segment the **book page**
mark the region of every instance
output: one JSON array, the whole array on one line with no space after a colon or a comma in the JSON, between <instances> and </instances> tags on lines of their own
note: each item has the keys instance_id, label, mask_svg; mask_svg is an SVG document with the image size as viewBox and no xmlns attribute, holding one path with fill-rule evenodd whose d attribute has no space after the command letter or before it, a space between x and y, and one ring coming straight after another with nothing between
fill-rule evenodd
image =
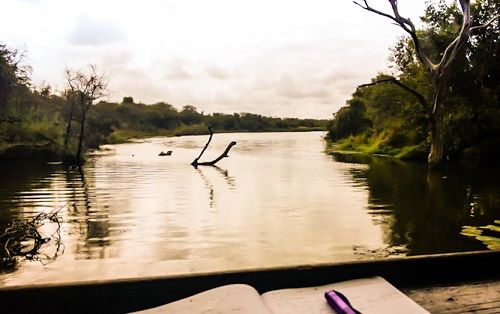
<instances>
[{"instance_id":1,"label":"book page","mask_svg":"<svg viewBox=\"0 0 500 314\"><path fill-rule=\"evenodd\" d=\"M222 314L229 313L236 314L272 313L256 290L251 286L240 284L233 284L211 289L187 298L157 307L138 312L142 314L148 313L191 314L195 313L206 314Z\"/></svg>"},{"instance_id":2,"label":"book page","mask_svg":"<svg viewBox=\"0 0 500 314\"><path fill-rule=\"evenodd\" d=\"M340 292L345 295L354 308L364 314L369 313L405 313L409 314L414 313L429 313L381 277L373 277L375 278L360 279L341 282L322 286L305 288L277 290L265 293L262 296L268 305L275 314L285 313L289 314L298 313L320 313L331 314L335 312L330 308L324 297L325 292L332 289Z\"/></svg>"}]
</instances>

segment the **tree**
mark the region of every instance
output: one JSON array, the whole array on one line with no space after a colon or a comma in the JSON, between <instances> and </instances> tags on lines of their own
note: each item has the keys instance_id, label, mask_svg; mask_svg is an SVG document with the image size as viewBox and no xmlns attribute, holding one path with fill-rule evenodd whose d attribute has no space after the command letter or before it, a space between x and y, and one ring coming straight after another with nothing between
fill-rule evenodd
<instances>
[{"instance_id":1,"label":"tree","mask_svg":"<svg viewBox=\"0 0 500 314\"><path fill-rule=\"evenodd\" d=\"M191 105L186 105L182 107L182 111L180 112L180 116L183 123L187 125L198 124L196 123L201 123L202 119L202 114L201 114L197 112L197 108Z\"/></svg>"},{"instance_id":2,"label":"tree","mask_svg":"<svg viewBox=\"0 0 500 314\"><path fill-rule=\"evenodd\" d=\"M123 97L122 103L128 103L133 104L134 102L134 101L133 97L127 96L128 97Z\"/></svg>"},{"instance_id":3,"label":"tree","mask_svg":"<svg viewBox=\"0 0 500 314\"><path fill-rule=\"evenodd\" d=\"M328 135L332 140L336 140L360 133L371 126L371 121L365 117L366 108L363 99L355 96L354 98L348 101L348 106L341 107L338 112L334 114L334 119L330 123L328 127L329 132Z\"/></svg>"},{"instance_id":4,"label":"tree","mask_svg":"<svg viewBox=\"0 0 500 314\"><path fill-rule=\"evenodd\" d=\"M410 37L413 44L413 50L418 61L428 73L431 83L431 93L425 94L414 88L393 77L386 78L368 84L360 85L362 87L387 82L394 83L415 96L426 113L428 124L431 145L428 159L429 167L434 168L442 165L444 154L444 127L443 119L447 108L446 104L449 85L451 66L460 53L474 31L484 28L498 20L498 14L481 24L474 25L473 18L471 14L471 7L470 0L460 0L460 9L462 13L462 20L460 30L453 40L447 45L442 53L438 53L424 49L421 38L412 21L408 18L402 17L399 12L397 0L388 0L392 9L392 13L386 13L373 8L364 0L362 5L355 1L354 3L366 10L385 17L391 20L397 25L401 27ZM431 60L438 58L438 63Z\"/></svg>"},{"instance_id":5,"label":"tree","mask_svg":"<svg viewBox=\"0 0 500 314\"><path fill-rule=\"evenodd\" d=\"M77 151L75 157L76 162L80 164L82 160L81 158L84 138L85 134L85 125L88 111L95 101L105 96L107 90L108 78L103 74L98 72L96 65L89 65L88 70L78 70L76 71L66 70L66 78L71 94L71 104L78 105L80 129L79 133Z\"/></svg>"},{"instance_id":6,"label":"tree","mask_svg":"<svg viewBox=\"0 0 500 314\"><path fill-rule=\"evenodd\" d=\"M66 130L65 130L63 147L66 152L72 127L73 117L75 110L77 98L77 95L73 81L73 73L68 69L65 70L65 76L69 86L64 92L63 90L63 96L66 100L67 114Z\"/></svg>"},{"instance_id":7,"label":"tree","mask_svg":"<svg viewBox=\"0 0 500 314\"><path fill-rule=\"evenodd\" d=\"M29 77L31 70L31 68L22 64L23 54L16 50L8 49L5 44L0 44L0 118L5 115L8 98L14 89L21 86L28 86L30 80Z\"/></svg>"}]
</instances>

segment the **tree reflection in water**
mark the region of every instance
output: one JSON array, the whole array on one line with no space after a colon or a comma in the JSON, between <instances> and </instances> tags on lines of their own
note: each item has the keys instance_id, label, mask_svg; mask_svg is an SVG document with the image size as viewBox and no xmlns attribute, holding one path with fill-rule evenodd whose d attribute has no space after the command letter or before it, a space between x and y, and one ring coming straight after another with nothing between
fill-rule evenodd
<instances>
[{"instance_id":1,"label":"tree reflection in water","mask_svg":"<svg viewBox=\"0 0 500 314\"><path fill-rule=\"evenodd\" d=\"M478 166L459 164L440 170L430 170L424 165L380 157L371 157L351 155L334 155L335 159L340 162L368 164L366 168L359 167L349 170L355 181L367 185L369 196L367 209L375 221L383 229L385 241L390 247L402 247L407 249L409 255L438 253L485 249L486 245L472 237L465 236L463 230L467 226L490 226L499 219L500 207L500 188L497 168L493 170L492 165ZM500 236L497 229L496 237Z\"/></svg>"},{"instance_id":2,"label":"tree reflection in water","mask_svg":"<svg viewBox=\"0 0 500 314\"><path fill-rule=\"evenodd\" d=\"M211 182L210 180L201 168L196 168L197 173L198 172L204 183L209 192L209 206L211 209L215 208L215 191L214 186ZM214 166L209 167L209 169L214 169L221 174L225 181L229 187L230 190L235 189L236 185L234 177L230 176L227 170L225 170L219 167L214 165ZM206 166L205 169L207 169Z\"/></svg>"},{"instance_id":3,"label":"tree reflection in water","mask_svg":"<svg viewBox=\"0 0 500 314\"><path fill-rule=\"evenodd\" d=\"M63 200L53 200L47 190L53 183L51 179L54 175L53 170L60 167L61 163L57 162L40 163L34 160L13 160L5 163L0 163L1 182L0 197L0 228L1 232L9 242L5 243L5 250L12 260L8 263L0 265L0 271L10 272L15 270L26 260L40 262L44 265L53 262L64 252L65 248L61 235L62 213L67 210L68 203ZM7 243L20 248L19 252L12 251L7 249ZM39 199L39 203L33 204L33 199ZM13 233L17 234L11 237Z\"/></svg>"},{"instance_id":4,"label":"tree reflection in water","mask_svg":"<svg viewBox=\"0 0 500 314\"><path fill-rule=\"evenodd\" d=\"M109 208L104 204L94 204L95 195L90 194L96 192L95 183L92 179L96 176L91 176L90 182L85 173L86 169L82 167L77 167L69 166L65 169L66 177L66 183L72 192L69 200L71 204L72 211L69 215L68 219L72 221L70 232L78 232L80 240L74 244L74 249L77 259L98 259L106 257L110 254L107 249L111 246L110 235Z\"/></svg>"}]
</instances>

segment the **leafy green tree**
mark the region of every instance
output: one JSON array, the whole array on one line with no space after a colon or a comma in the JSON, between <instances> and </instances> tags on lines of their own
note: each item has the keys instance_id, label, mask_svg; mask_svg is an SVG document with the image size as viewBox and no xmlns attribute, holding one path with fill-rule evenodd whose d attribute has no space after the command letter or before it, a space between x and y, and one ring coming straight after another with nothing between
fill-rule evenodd
<instances>
[{"instance_id":1,"label":"leafy green tree","mask_svg":"<svg viewBox=\"0 0 500 314\"><path fill-rule=\"evenodd\" d=\"M366 107L363 99L355 96L350 100L348 101L348 105L341 108L338 112L334 114L334 118L328 127L330 140L336 140L361 133L371 126L371 121L366 116Z\"/></svg>"},{"instance_id":2,"label":"leafy green tree","mask_svg":"<svg viewBox=\"0 0 500 314\"><path fill-rule=\"evenodd\" d=\"M122 103L129 103L133 104L134 102L134 101L133 97L123 97Z\"/></svg>"},{"instance_id":3,"label":"leafy green tree","mask_svg":"<svg viewBox=\"0 0 500 314\"><path fill-rule=\"evenodd\" d=\"M426 113L428 121L430 140L430 149L428 160L430 167L437 167L443 162L445 147L445 120L449 105L447 104L453 64L464 54L464 46L470 41L474 40L473 36L474 32L482 30L492 23L498 23L498 15L493 16L482 24L475 24L471 10L471 4L469 0L460 0L460 20L452 18L457 7L447 8L442 1L435 11L433 6L427 10L427 19L428 29L419 32L411 20L400 15L397 0L388 0L392 9L392 13L386 13L373 8L364 0L362 4L355 2L359 6L366 10L385 17L391 20L408 34L413 46L403 50L402 60L407 67L419 69L415 62L426 72L422 77L427 77L430 84L430 93L416 89L402 81L392 77L370 83L362 86L388 82L394 83L415 96ZM452 40L446 43L443 49L429 49L432 48L440 48L440 35L449 34L451 30L455 31ZM421 39L426 32L440 26L437 36L430 37L436 41ZM460 26L457 31L455 25L458 20ZM450 14L442 16L443 10ZM405 52L412 52L412 55L404 55ZM453 22L449 23L450 17Z\"/></svg>"},{"instance_id":4,"label":"leafy green tree","mask_svg":"<svg viewBox=\"0 0 500 314\"><path fill-rule=\"evenodd\" d=\"M4 44L0 44L0 119L5 119L7 114L7 108L8 100L12 93L17 88L23 88L25 89L29 86L30 80L29 76L31 72L31 67L22 64L23 55L19 51L10 49Z\"/></svg>"},{"instance_id":5,"label":"leafy green tree","mask_svg":"<svg viewBox=\"0 0 500 314\"><path fill-rule=\"evenodd\" d=\"M149 114L148 119L152 125L153 125L157 128L164 129L173 129L179 126L180 124L179 114L176 108L170 104L161 102L148 106Z\"/></svg>"},{"instance_id":6,"label":"leafy green tree","mask_svg":"<svg viewBox=\"0 0 500 314\"><path fill-rule=\"evenodd\" d=\"M110 103L102 101L92 107L88 114L87 123L86 145L90 148L97 148L101 145L107 143L109 137L114 131L118 125L116 110L119 105L115 103Z\"/></svg>"},{"instance_id":7,"label":"leafy green tree","mask_svg":"<svg viewBox=\"0 0 500 314\"><path fill-rule=\"evenodd\" d=\"M198 113L196 107L195 107L191 105L185 105L180 113L180 116L183 123L189 125L201 123L203 114Z\"/></svg>"},{"instance_id":8,"label":"leafy green tree","mask_svg":"<svg viewBox=\"0 0 500 314\"><path fill-rule=\"evenodd\" d=\"M483 143L481 150L485 151L494 149L499 150L500 144L500 131L499 127L500 115L498 104L499 96L500 50L498 21L493 20L500 12L500 2L489 0L481 0L474 3L470 8L474 17L474 25L483 25L493 21L490 29L479 29L471 35L465 44L462 53L458 54L450 67L450 74L448 78L449 87L446 100L446 113L443 119L445 155L451 158L469 147ZM447 5L443 0L436 4L428 6L422 19L424 26L419 32L423 44L428 51L433 52L442 51L453 38L459 28L462 17L459 9L454 5ZM432 88L429 75L415 58L414 47L410 39L406 38L399 41L393 51L391 60L399 74L400 80L420 91L423 95L430 95Z\"/></svg>"}]
</instances>

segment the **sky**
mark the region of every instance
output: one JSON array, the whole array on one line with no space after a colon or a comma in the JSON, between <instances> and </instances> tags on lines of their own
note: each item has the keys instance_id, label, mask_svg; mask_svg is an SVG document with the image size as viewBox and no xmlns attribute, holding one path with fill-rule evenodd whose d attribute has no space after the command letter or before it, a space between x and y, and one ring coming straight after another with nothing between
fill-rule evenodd
<instances>
[{"instance_id":1,"label":"sky","mask_svg":"<svg viewBox=\"0 0 500 314\"><path fill-rule=\"evenodd\" d=\"M379 72L388 69L389 48L405 33L388 20L361 9L349 0L144 0L140 1L90 0L0 0L0 42L11 48L25 51L25 63L33 67L32 80L35 86L46 82L59 92L65 88L64 72L66 68L77 70L93 64L109 76L109 101L121 101L124 96L132 96L135 101L150 104L161 101L167 102L179 108L189 104L206 113L221 112L226 113L247 112L279 117L330 118L350 97L357 85L367 82ZM399 0L400 12L417 23L424 8L424 1ZM370 5L385 11L390 9L387 1L371 0Z\"/></svg>"}]
</instances>

